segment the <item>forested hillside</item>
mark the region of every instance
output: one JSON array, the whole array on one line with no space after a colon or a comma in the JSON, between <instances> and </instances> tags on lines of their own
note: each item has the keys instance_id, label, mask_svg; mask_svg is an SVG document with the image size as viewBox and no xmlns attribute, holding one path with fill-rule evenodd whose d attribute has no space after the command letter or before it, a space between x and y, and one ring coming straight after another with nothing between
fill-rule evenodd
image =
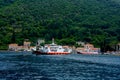
<instances>
[{"instance_id":1,"label":"forested hillside","mask_svg":"<svg viewBox=\"0 0 120 80\"><path fill-rule=\"evenodd\" d=\"M5 48L7 44L15 42L21 44L24 39L30 39L28 40L35 42L39 37L48 41L52 39L54 37L59 44L65 44L74 45L76 41L83 41L92 43L96 45L96 46L100 46L101 43L105 41L110 45L120 41L120 0L0 0L0 47L1 49Z\"/></svg>"}]
</instances>

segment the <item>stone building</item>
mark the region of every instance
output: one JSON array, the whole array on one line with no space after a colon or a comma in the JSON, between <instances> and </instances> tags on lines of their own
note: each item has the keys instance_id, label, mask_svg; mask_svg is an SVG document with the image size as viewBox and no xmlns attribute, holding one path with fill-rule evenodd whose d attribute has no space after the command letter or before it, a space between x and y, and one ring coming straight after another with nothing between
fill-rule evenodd
<instances>
[{"instance_id":1,"label":"stone building","mask_svg":"<svg viewBox=\"0 0 120 80\"><path fill-rule=\"evenodd\" d=\"M27 41L24 41L23 45L21 46L17 46L19 45L15 43L11 44L8 45L8 50L13 51L30 51L31 47L30 44L31 46L31 42Z\"/></svg>"},{"instance_id":2,"label":"stone building","mask_svg":"<svg viewBox=\"0 0 120 80\"><path fill-rule=\"evenodd\" d=\"M30 48L31 42L24 41L23 47L25 51L29 50Z\"/></svg>"},{"instance_id":3,"label":"stone building","mask_svg":"<svg viewBox=\"0 0 120 80\"><path fill-rule=\"evenodd\" d=\"M9 50L12 51L17 51L18 49L18 44L14 43L13 44L9 44Z\"/></svg>"}]
</instances>

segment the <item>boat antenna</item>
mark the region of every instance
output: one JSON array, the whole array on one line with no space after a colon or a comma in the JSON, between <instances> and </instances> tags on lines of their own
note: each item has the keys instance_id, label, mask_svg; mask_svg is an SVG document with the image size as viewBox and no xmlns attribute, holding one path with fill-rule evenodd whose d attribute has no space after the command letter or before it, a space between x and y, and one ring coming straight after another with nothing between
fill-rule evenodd
<instances>
[{"instance_id":1,"label":"boat antenna","mask_svg":"<svg viewBox=\"0 0 120 80\"><path fill-rule=\"evenodd\" d=\"M56 44L54 42L54 38L52 38L52 44Z\"/></svg>"},{"instance_id":2,"label":"boat antenna","mask_svg":"<svg viewBox=\"0 0 120 80\"><path fill-rule=\"evenodd\" d=\"M40 46L40 40L38 39L36 46L36 50L39 50Z\"/></svg>"}]
</instances>

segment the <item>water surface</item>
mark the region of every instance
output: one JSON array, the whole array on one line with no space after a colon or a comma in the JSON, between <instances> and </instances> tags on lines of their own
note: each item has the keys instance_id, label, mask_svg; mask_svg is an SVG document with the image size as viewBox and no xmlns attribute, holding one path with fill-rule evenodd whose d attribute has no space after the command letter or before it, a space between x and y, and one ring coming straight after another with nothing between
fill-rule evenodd
<instances>
[{"instance_id":1,"label":"water surface","mask_svg":"<svg viewBox=\"0 0 120 80\"><path fill-rule=\"evenodd\" d=\"M106 55L82 55L78 54L62 55L39 55L37 56L33 54L30 53L32 52L0 52L0 79L5 80L43 80L87 80L120 80L120 56Z\"/></svg>"}]
</instances>

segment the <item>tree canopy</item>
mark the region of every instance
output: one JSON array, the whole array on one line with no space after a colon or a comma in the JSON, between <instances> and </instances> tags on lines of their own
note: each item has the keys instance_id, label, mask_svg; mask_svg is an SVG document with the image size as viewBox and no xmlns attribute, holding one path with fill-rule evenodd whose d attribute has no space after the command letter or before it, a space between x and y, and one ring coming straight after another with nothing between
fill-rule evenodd
<instances>
[{"instance_id":1,"label":"tree canopy","mask_svg":"<svg viewBox=\"0 0 120 80\"><path fill-rule=\"evenodd\" d=\"M81 41L93 43L95 45L99 47L102 42L109 39L109 43L107 44L114 44L120 41L120 4L119 0L69 0L0 0L0 46L4 46L10 43L14 42L20 44L21 44L24 39L28 39L33 42L34 42L39 38L43 38L47 41L51 40L53 38L57 39L58 43L72 45L74 45L76 41Z\"/></svg>"}]
</instances>

